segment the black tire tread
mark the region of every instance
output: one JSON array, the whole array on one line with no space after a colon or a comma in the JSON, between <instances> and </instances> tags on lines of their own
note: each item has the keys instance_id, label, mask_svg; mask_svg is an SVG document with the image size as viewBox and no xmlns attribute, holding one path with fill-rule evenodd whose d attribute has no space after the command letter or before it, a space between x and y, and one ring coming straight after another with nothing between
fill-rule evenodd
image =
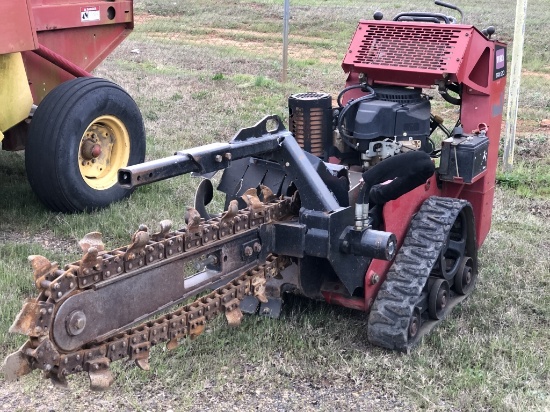
<instances>
[{"instance_id":1,"label":"black tire tread","mask_svg":"<svg viewBox=\"0 0 550 412\"><path fill-rule=\"evenodd\" d=\"M417 213L413 218L404 241L372 306L368 323L368 339L371 343L390 349L405 350L409 344L408 339L408 327L415 305L419 298L442 248L452 225L462 209L470 204L466 201L461 199L437 197L431 197L424 202Z\"/></svg>"}]
</instances>

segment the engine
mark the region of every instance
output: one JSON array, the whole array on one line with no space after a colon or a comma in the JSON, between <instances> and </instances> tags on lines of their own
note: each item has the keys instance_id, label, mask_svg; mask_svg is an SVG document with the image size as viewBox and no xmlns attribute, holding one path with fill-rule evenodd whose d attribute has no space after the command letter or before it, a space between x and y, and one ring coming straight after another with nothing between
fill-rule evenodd
<instances>
[{"instance_id":1,"label":"engine","mask_svg":"<svg viewBox=\"0 0 550 412\"><path fill-rule=\"evenodd\" d=\"M332 109L332 98L327 93L304 93L292 95L289 99L290 128L299 143L305 150L326 160L337 158L342 164L361 166L365 170L384 159L408 150L421 150L430 153L435 149L429 137L433 130L433 121L430 112L431 107L429 99L420 88L413 88L392 86L376 87L372 88L363 84L344 88L339 95L337 101L338 108ZM361 95L342 104L342 100L346 94L360 88Z\"/></svg>"}]
</instances>

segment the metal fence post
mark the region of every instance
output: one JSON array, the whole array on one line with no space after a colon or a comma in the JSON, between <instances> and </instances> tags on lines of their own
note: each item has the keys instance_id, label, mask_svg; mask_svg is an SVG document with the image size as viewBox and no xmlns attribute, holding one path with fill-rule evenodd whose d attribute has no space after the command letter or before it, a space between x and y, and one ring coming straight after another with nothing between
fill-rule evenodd
<instances>
[{"instance_id":1,"label":"metal fence post","mask_svg":"<svg viewBox=\"0 0 550 412\"><path fill-rule=\"evenodd\" d=\"M503 163L504 172L512 169L513 165L514 148L515 140L517 117L519 99L521 75L526 13L528 0L517 0L514 37L511 68L509 89L506 122L506 130L504 146Z\"/></svg>"},{"instance_id":2,"label":"metal fence post","mask_svg":"<svg viewBox=\"0 0 550 412\"><path fill-rule=\"evenodd\" d=\"M284 7L283 30L283 56L282 79L282 83L286 83L287 79L288 61L288 44L289 22L290 15L289 8L290 8L289 4L289 0L284 0Z\"/></svg>"}]
</instances>

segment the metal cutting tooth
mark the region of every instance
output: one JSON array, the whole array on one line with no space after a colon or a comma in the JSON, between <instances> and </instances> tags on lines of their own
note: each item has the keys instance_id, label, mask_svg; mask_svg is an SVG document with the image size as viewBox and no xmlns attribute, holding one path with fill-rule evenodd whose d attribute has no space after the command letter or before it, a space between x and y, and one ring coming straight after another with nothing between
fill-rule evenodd
<instances>
[{"instance_id":1,"label":"metal cutting tooth","mask_svg":"<svg viewBox=\"0 0 550 412\"><path fill-rule=\"evenodd\" d=\"M90 389L94 391L102 391L107 390L111 386L114 381L113 373L108 369L104 369L97 371L90 371L89 373L90 385Z\"/></svg>"},{"instance_id":2,"label":"metal cutting tooth","mask_svg":"<svg viewBox=\"0 0 550 412\"><path fill-rule=\"evenodd\" d=\"M126 261L134 259L139 252L143 250L148 243L150 239L150 235L149 235L147 226L141 224L138 229L132 236L131 243L127 250L125 254L124 260Z\"/></svg>"},{"instance_id":3,"label":"metal cutting tooth","mask_svg":"<svg viewBox=\"0 0 550 412\"><path fill-rule=\"evenodd\" d=\"M167 342L166 346L167 350L172 350L176 349L179 345L178 338L174 338Z\"/></svg>"},{"instance_id":4,"label":"metal cutting tooth","mask_svg":"<svg viewBox=\"0 0 550 412\"><path fill-rule=\"evenodd\" d=\"M203 322L204 323L197 324L192 330L189 335L191 340L193 340L195 339L203 333L205 329L205 323Z\"/></svg>"},{"instance_id":5,"label":"metal cutting tooth","mask_svg":"<svg viewBox=\"0 0 550 412\"><path fill-rule=\"evenodd\" d=\"M59 389L68 389L68 384L67 379L63 376L59 376L55 374L50 373L48 377L50 378L50 380L55 387Z\"/></svg>"},{"instance_id":6,"label":"metal cutting tooth","mask_svg":"<svg viewBox=\"0 0 550 412\"><path fill-rule=\"evenodd\" d=\"M102 234L99 232L92 232L87 234L79 241L79 245L83 253L86 254L91 247L95 247L98 252L102 252L105 248L104 244L102 240Z\"/></svg>"},{"instance_id":7,"label":"metal cutting tooth","mask_svg":"<svg viewBox=\"0 0 550 412\"><path fill-rule=\"evenodd\" d=\"M229 325L233 327L240 326L243 316L242 312L239 307L237 307L232 310L227 310L225 311L225 315Z\"/></svg>"},{"instance_id":8,"label":"metal cutting tooth","mask_svg":"<svg viewBox=\"0 0 550 412\"><path fill-rule=\"evenodd\" d=\"M221 223L223 227L223 224L228 222L234 218L238 213L239 212L238 205L238 201L236 200L231 200L228 207L227 211L223 214L221 218Z\"/></svg>"},{"instance_id":9,"label":"metal cutting tooth","mask_svg":"<svg viewBox=\"0 0 550 412\"><path fill-rule=\"evenodd\" d=\"M249 188L243 193L242 198L246 201L245 197L248 196L257 196L257 189L255 188Z\"/></svg>"},{"instance_id":10,"label":"metal cutting tooth","mask_svg":"<svg viewBox=\"0 0 550 412\"><path fill-rule=\"evenodd\" d=\"M83 256L81 260L81 265L79 265L83 268L92 268L95 266L100 266L102 262L101 256L100 258L99 255L99 250L94 246L92 246L87 249Z\"/></svg>"},{"instance_id":11,"label":"metal cutting tooth","mask_svg":"<svg viewBox=\"0 0 550 412\"><path fill-rule=\"evenodd\" d=\"M36 288L40 291L47 290L50 282L55 278L54 273L58 268L57 262L51 262L43 256L39 255L31 255L27 257L29 261L33 270L33 276L35 283Z\"/></svg>"},{"instance_id":12,"label":"metal cutting tooth","mask_svg":"<svg viewBox=\"0 0 550 412\"><path fill-rule=\"evenodd\" d=\"M199 228L201 220L201 217L199 212L193 207L187 207L187 209L184 218L187 225L187 229L190 231L193 231Z\"/></svg>"},{"instance_id":13,"label":"metal cutting tooth","mask_svg":"<svg viewBox=\"0 0 550 412\"><path fill-rule=\"evenodd\" d=\"M248 194L245 193L242 197L246 204L247 204L251 211L256 212L266 209L264 204L256 195L252 195Z\"/></svg>"},{"instance_id":14,"label":"metal cutting tooth","mask_svg":"<svg viewBox=\"0 0 550 412\"><path fill-rule=\"evenodd\" d=\"M29 362L29 358L24 354L29 345L28 340L19 350L13 353L6 357L2 365L1 369L7 381L13 381L20 377L30 373L32 370L31 366Z\"/></svg>"},{"instance_id":15,"label":"metal cutting tooth","mask_svg":"<svg viewBox=\"0 0 550 412\"><path fill-rule=\"evenodd\" d=\"M160 241L166 238L172 227L172 221L167 219L166 219L159 222L160 228L159 232L155 233L151 236L152 240L156 242Z\"/></svg>"},{"instance_id":16,"label":"metal cutting tooth","mask_svg":"<svg viewBox=\"0 0 550 412\"><path fill-rule=\"evenodd\" d=\"M268 203L276 199L276 195L273 192L269 187L262 184L261 183L260 188L263 200L264 203Z\"/></svg>"},{"instance_id":17,"label":"metal cutting tooth","mask_svg":"<svg viewBox=\"0 0 550 412\"><path fill-rule=\"evenodd\" d=\"M135 364L141 369L146 371L150 371L149 358L140 358L142 359L137 359L135 360Z\"/></svg>"},{"instance_id":18,"label":"metal cutting tooth","mask_svg":"<svg viewBox=\"0 0 550 412\"><path fill-rule=\"evenodd\" d=\"M143 225L140 225L138 229L133 235L131 240L131 244L129 249L131 249L138 246L143 246L148 243L149 239L149 235L147 226L142 224Z\"/></svg>"}]
</instances>

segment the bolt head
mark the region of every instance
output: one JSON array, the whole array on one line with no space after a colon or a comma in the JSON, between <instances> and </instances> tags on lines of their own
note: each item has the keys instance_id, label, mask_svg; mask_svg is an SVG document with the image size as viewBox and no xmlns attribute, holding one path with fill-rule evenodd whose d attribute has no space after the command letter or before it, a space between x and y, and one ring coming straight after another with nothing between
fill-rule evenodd
<instances>
[{"instance_id":1,"label":"bolt head","mask_svg":"<svg viewBox=\"0 0 550 412\"><path fill-rule=\"evenodd\" d=\"M66 329L69 335L74 336L81 334L84 329L86 325L86 318L85 314L81 311L74 311L67 317L66 324Z\"/></svg>"}]
</instances>

